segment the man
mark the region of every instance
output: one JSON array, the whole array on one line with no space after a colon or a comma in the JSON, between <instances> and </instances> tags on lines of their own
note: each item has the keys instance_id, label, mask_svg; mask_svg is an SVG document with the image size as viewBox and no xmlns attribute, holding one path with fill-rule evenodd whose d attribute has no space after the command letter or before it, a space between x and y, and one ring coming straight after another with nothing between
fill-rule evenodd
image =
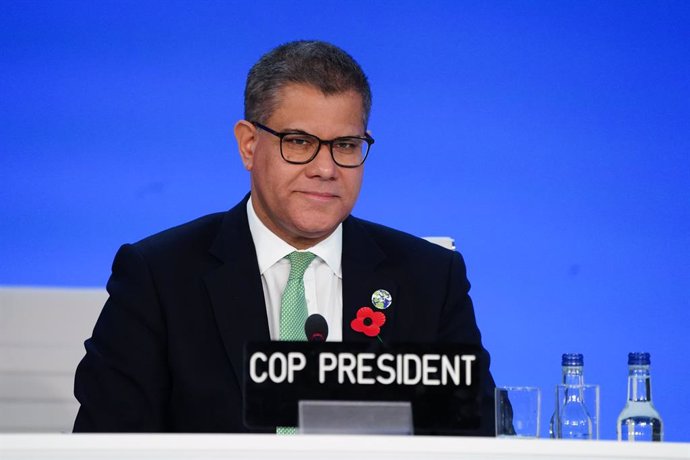
<instances>
[{"instance_id":1,"label":"man","mask_svg":"<svg viewBox=\"0 0 690 460\"><path fill-rule=\"evenodd\" d=\"M288 338L281 305L293 264L290 254L309 252L301 297L309 314L319 312L329 323L330 340L355 341L376 340L350 327L361 306L371 305L373 292L392 302L379 338L388 342L459 342L481 346L463 263L460 255L403 233L349 216L361 188L364 162L374 141L366 131L372 97L367 78L357 63L341 49L323 42L299 41L280 46L262 57L249 73L245 93L245 119L238 122L234 130L243 164L251 177L250 195L228 212L207 216L123 247L116 256L107 288L110 296L86 345L87 353L76 371L75 394L81 404L74 431L119 431L248 432L242 420L242 350L245 342ZM484 381L487 405L481 429L474 434L494 434L490 395L494 385L489 374Z\"/></svg>"}]
</instances>

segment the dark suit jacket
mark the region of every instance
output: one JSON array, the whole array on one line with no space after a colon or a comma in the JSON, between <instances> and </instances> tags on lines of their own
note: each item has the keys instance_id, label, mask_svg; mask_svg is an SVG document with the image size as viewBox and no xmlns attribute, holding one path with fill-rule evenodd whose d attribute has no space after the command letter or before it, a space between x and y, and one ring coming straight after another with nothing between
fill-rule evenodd
<instances>
[{"instance_id":1,"label":"dark suit jacket","mask_svg":"<svg viewBox=\"0 0 690 460\"><path fill-rule=\"evenodd\" d=\"M85 342L86 354L76 371L75 394L81 405L74 427L74 431L129 432L247 432L242 415L243 344L247 341L270 341L265 303L253 241L247 224L246 199L228 212L206 216L121 248L116 255L107 289L110 295L94 328L92 337ZM373 340L348 327L358 308L371 305L371 294L378 289L387 289L394 299L381 334L383 342L459 342L481 346L463 261L460 255L412 236L349 216L343 223L343 341ZM493 381L488 373L484 379L485 403L482 428L473 434L493 435Z\"/></svg>"}]
</instances>

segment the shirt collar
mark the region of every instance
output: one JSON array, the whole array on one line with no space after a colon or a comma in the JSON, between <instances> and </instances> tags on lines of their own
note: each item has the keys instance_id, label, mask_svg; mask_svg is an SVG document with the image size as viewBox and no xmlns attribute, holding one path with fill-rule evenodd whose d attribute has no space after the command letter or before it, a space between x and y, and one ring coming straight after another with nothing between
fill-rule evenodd
<instances>
[{"instance_id":1,"label":"shirt collar","mask_svg":"<svg viewBox=\"0 0 690 460\"><path fill-rule=\"evenodd\" d=\"M249 226L256 251L259 270L261 275L283 258L297 249L285 242L266 227L256 214L250 197L247 203L247 213ZM342 279L342 269L341 265L342 255L342 222L327 238L307 250L313 253L325 262L336 276Z\"/></svg>"}]
</instances>

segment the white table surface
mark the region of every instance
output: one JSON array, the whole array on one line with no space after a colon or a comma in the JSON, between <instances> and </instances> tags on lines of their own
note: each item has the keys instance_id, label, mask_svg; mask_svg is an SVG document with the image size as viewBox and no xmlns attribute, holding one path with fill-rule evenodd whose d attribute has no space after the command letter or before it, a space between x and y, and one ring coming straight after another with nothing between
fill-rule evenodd
<instances>
[{"instance_id":1,"label":"white table surface","mask_svg":"<svg viewBox=\"0 0 690 460\"><path fill-rule=\"evenodd\" d=\"M506 460L517 459L595 460L614 459L690 459L690 443L622 443L611 441L528 440L446 437L360 436L301 435L291 436L218 434L195 435L189 434L0 434L0 460L53 459L209 459L354 460L458 459Z\"/></svg>"}]
</instances>

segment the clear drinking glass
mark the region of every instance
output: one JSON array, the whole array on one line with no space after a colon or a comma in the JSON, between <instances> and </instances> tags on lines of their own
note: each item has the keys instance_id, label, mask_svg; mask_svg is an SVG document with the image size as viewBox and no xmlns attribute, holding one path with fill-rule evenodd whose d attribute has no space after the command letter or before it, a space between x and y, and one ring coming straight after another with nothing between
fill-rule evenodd
<instances>
[{"instance_id":1,"label":"clear drinking glass","mask_svg":"<svg viewBox=\"0 0 690 460\"><path fill-rule=\"evenodd\" d=\"M560 384L556 386L555 428L555 437L598 440L599 436L600 396L600 386L595 384L573 385ZM582 420L572 420L574 411L568 409L573 406L579 409L578 415ZM576 429L580 425L585 426L586 423L586 429L582 428L579 433Z\"/></svg>"},{"instance_id":2,"label":"clear drinking glass","mask_svg":"<svg viewBox=\"0 0 690 460\"><path fill-rule=\"evenodd\" d=\"M539 438L539 432L541 409L541 393L539 387L521 386L511 386L507 387L496 387L495 394L496 436L500 437Z\"/></svg>"}]
</instances>

